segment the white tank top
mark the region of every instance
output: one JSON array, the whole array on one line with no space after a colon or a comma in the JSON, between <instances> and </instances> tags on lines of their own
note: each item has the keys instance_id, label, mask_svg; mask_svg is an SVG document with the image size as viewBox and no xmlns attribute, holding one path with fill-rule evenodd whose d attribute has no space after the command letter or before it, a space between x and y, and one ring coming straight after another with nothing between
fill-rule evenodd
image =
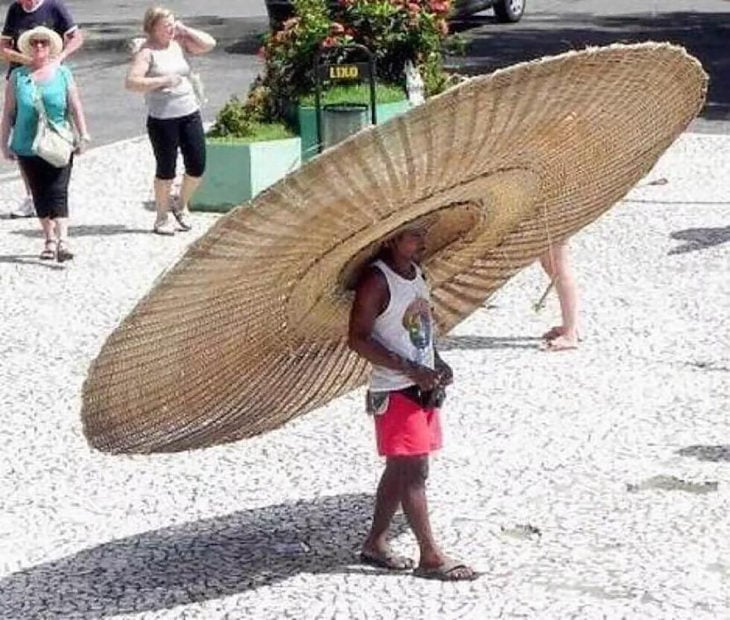
<instances>
[{"instance_id":1,"label":"white tank top","mask_svg":"<svg viewBox=\"0 0 730 620\"><path fill-rule=\"evenodd\" d=\"M434 369L433 325L428 287L419 267L415 266L416 277L410 281L397 274L380 259L372 264L383 273L387 281L390 297L387 307L375 320L372 337L386 348L409 360ZM403 373L377 365L373 365L370 382L370 390L374 392L394 391L414 385L414 382Z\"/></svg>"},{"instance_id":2,"label":"white tank top","mask_svg":"<svg viewBox=\"0 0 730 620\"><path fill-rule=\"evenodd\" d=\"M180 83L176 86L150 91L145 95L150 117L160 119L178 118L194 113L200 108L189 77L190 73L190 67L180 46L177 42L171 41L167 49L159 50L150 49L151 55L151 62L146 77L156 77L178 75L182 78Z\"/></svg>"}]
</instances>

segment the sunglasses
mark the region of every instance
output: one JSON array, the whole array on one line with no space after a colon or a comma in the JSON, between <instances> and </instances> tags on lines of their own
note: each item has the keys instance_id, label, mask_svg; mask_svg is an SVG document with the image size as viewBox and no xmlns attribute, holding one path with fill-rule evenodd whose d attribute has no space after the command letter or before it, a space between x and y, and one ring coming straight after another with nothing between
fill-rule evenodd
<instances>
[{"instance_id":1,"label":"sunglasses","mask_svg":"<svg viewBox=\"0 0 730 620\"><path fill-rule=\"evenodd\" d=\"M50 41L47 39L33 39L29 41L30 45L31 46L35 46L40 45L44 47L46 47L50 45Z\"/></svg>"}]
</instances>

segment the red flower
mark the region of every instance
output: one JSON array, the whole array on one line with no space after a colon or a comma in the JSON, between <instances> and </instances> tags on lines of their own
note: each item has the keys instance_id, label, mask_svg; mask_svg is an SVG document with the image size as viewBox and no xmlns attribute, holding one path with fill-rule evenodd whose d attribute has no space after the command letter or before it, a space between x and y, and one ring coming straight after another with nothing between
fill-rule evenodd
<instances>
[{"instance_id":1,"label":"red flower","mask_svg":"<svg viewBox=\"0 0 730 620\"><path fill-rule=\"evenodd\" d=\"M407 8L410 13L412 13L416 14L420 12L421 8L418 4L413 2L409 2L407 5Z\"/></svg>"},{"instance_id":2,"label":"red flower","mask_svg":"<svg viewBox=\"0 0 730 620\"><path fill-rule=\"evenodd\" d=\"M333 22L330 27L330 33L333 35L340 35L344 33L345 33L345 27L341 24L338 22Z\"/></svg>"},{"instance_id":3,"label":"red flower","mask_svg":"<svg viewBox=\"0 0 730 620\"><path fill-rule=\"evenodd\" d=\"M337 38L332 36L328 36L323 40L321 45L323 48L327 48L335 46L339 43Z\"/></svg>"},{"instance_id":4,"label":"red flower","mask_svg":"<svg viewBox=\"0 0 730 620\"><path fill-rule=\"evenodd\" d=\"M441 0L431 0L430 5L430 10L434 13L439 14L443 14L448 13L450 7L449 7L448 3Z\"/></svg>"}]
</instances>

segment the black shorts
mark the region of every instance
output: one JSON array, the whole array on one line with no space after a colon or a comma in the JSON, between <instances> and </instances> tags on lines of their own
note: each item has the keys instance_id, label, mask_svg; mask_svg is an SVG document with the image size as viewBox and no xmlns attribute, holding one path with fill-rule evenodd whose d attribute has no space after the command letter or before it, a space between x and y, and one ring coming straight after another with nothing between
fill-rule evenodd
<instances>
[{"instance_id":1,"label":"black shorts","mask_svg":"<svg viewBox=\"0 0 730 620\"><path fill-rule=\"evenodd\" d=\"M50 164L38 156L18 156L19 164L28 183L33 199L35 210L39 218L63 218L68 217L68 188L73 162L73 155L68 165L62 168L58 168Z\"/></svg>"},{"instance_id":2,"label":"black shorts","mask_svg":"<svg viewBox=\"0 0 730 620\"><path fill-rule=\"evenodd\" d=\"M172 180L175 176L178 147L182 154L186 175L193 177L202 177L205 170L206 156L204 131L200 111L191 114L181 117L166 119L160 119L148 117L147 128L156 161L156 178L166 180Z\"/></svg>"}]
</instances>

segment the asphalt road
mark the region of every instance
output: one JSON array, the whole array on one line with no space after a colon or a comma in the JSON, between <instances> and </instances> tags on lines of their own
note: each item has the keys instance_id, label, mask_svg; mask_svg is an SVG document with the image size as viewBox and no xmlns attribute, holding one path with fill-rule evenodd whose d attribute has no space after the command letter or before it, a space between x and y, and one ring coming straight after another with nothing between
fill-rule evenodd
<instances>
[{"instance_id":1,"label":"asphalt road","mask_svg":"<svg viewBox=\"0 0 730 620\"><path fill-rule=\"evenodd\" d=\"M526 15L520 23L512 25L497 24L489 11L452 25L468 40L466 56L449 58L452 68L471 74L483 73L518 62L591 45L647 40L668 41L682 44L702 61L711 78L707 107L692 128L697 131L726 132L730 118L730 55L727 42L730 38L730 3L726 0L656 0L638 3L628 0L528 0ZM127 40L139 34L141 18L149 0L68 0L68 5L87 34L87 43L72 61L73 69L81 89L96 146L144 133L145 112L142 97L125 91L122 85L129 58L126 48ZM203 114L211 121L216 111L233 94L244 95L250 82L260 70L261 64L255 54L267 25L263 0L210 0L204 3L191 0L178 0L168 3L183 20L211 32L220 42L216 51L196 61L204 78L209 101ZM3 163L0 167L0 177L13 173L14 167ZM1 11L8 1L0 1Z\"/></svg>"}]
</instances>

